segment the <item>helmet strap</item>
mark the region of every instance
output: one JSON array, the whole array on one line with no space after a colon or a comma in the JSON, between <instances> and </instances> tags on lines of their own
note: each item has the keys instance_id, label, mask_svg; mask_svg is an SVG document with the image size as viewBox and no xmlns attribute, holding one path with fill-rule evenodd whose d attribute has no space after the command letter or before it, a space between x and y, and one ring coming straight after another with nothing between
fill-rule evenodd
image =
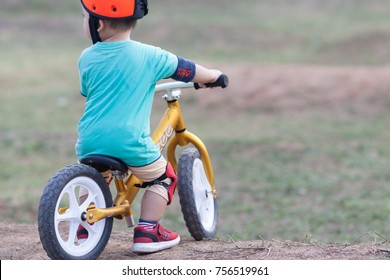
<instances>
[{"instance_id":1,"label":"helmet strap","mask_svg":"<svg viewBox=\"0 0 390 280\"><path fill-rule=\"evenodd\" d=\"M99 26L99 19L96 17L90 14L89 21L89 27L92 40L93 44L97 43L102 41L99 34L98 30Z\"/></svg>"}]
</instances>

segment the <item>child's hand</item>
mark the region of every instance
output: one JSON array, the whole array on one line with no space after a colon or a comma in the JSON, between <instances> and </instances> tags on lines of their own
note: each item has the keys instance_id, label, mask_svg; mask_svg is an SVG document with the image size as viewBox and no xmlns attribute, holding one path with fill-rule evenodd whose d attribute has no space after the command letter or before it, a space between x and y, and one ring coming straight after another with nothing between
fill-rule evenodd
<instances>
[{"instance_id":1,"label":"child's hand","mask_svg":"<svg viewBox=\"0 0 390 280\"><path fill-rule=\"evenodd\" d=\"M209 70L211 71L213 76L214 76L213 79L209 82L213 83L211 82L216 82L218 79L222 74L222 72L218 70L214 69L211 69L213 70Z\"/></svg>"},{"instance_id":2,"label":"child's hand","mask_svg":"<svg viewBox=\"0 0 390 280\"><path fill-rule=\"evenodd\" d=\"M201 88L210 88L219 87L224 88L228 87L229 83L229 79L227 75L221 73L216 80L212 82L202 83L194 83L194 88L197 90ZM217 70L216 70L217 72L215 73L219 74L221 72Z\"/></svg>"},{"instance_id":3,"label":"child's hand","mask_svg":"<svg viewBox=\"0 0 390 280\"><path fill-rule=\"evenodd\" d=\"M217 81L218 79L222 74L222 72L218 70L214 69L208 69L207 81L203 81L198 83L199 87L202 88L206 88L206 83L212 83Z\"/></svg>"}]
</instances>

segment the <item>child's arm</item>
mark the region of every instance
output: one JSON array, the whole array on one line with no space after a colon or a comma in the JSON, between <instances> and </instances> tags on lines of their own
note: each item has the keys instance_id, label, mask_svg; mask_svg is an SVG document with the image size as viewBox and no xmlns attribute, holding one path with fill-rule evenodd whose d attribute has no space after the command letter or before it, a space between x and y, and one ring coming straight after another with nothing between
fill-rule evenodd
<instances>
[{"instance_id":1,"label":"child's arm","mask_svg":"<svg viewBox=\"0 0 390 280\"><path fill-rule=\"evenodd\" d=\"M197 83L201 83L202 84L215 82L219 77L222 73L221 71L213 69L208 69L200 65L196 64L195 65L196 68L195 75L192 81Z\"/></svg>"},{"instance_id":2,"label":"child's arm","mask_svg":"<svg viewBox=\"0 0 390 280\"><path fill-rule=\"evenodd\" d=\"M218 80L219 76L223 73L221 71L209 69L197 64L190 60L185 59L181 57L178 57L178 63L177 68L175 72L171 77L172 78L179 81L187 82L191 81L197 83L202 87L207 83L212 83Z\"/></svg>"}]
</instances>

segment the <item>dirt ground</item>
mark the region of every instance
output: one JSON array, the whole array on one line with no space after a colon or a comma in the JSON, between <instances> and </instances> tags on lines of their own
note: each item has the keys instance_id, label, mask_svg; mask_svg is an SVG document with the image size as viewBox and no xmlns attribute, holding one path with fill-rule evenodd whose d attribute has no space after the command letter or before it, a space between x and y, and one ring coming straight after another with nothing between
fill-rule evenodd
<instances>
[{"instance_id":1,"label":"dirt ground","mask_svg":"<svg viewBox=\"0 0 390 280\"><path fill-rule=\"evenodd\" d=\"M390 245L388 241L380 242L345 244L335 244L303 243L288 241L267 240L263 241L219 241L215 240L195 241L185 236L179 245L171 249L151 254L138 255L131 253L130 248L132 240L132 235L124 232L113 232L106 248L100 257L103 260L125 260L129 259L140 260L167 260L171 259L190 260L277 260L379 260L390 259ZM0 242L2 245L0 249L0 259L5 260L43 260L48 258L40 242L36 225L0 224Z\"/></svg>"},{"instance_id":2,"label":"dirt ground","mask_svg":"<svg viewBox=\"0 0 390 280\"><path fill-rule=\"evenodd\" d=\"M224 94L210 95L205 105L209 107L210 103L218 103L217 109L227 112L247 108L257 108L263 103L274 110L281 109L298 109L308 105L332 106L351 98L371 100L378 94L385 95L390 94L390 67L378 67L374 68L360 67L284 66L264 66L238 65L226 71L230 77L231 84ZM378 234L370 233L365 236L357 237L356 241L349 244L325 244L309 242L301 243L286 240L228 241L212 240L197 242L189 237L183 236L180 244L172 249L152 254L142 255L135 255L130 252L132 238L131 234L120 232L113 232L106 248L100 259L191 259L195 260L210 259L255 259L278 260L313 260L318 259L353 260L390 259L390 242ZM39 240L37 225L15 224L2 223L0 227L0 259L24 260L29 259L48 259ZM304 94L307 98L293 98L296 93Z\"/></svg>"}]
</instances>

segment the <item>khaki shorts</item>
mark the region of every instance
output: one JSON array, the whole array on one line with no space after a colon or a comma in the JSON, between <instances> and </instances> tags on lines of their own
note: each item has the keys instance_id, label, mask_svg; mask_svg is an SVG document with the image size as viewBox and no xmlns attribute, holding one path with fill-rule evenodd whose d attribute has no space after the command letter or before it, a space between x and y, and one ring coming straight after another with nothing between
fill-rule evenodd
<instances>
[{"instance_id":1,"label":"khaki shorts","mask_svg":"<svg viewBox=\"0 0 390 280\"><path fill-rule=\"evenodd\" d=\"M143 182L151 182L157 179L163 175L166 171L167 166L167 162L162 155L158 160L146 166L138 167L129 167L130 171L139 179ZM167 189L162 186L158 184L149 186L146 190L157 194L164 198L167 201L169 201ZM165 182L169 185L171 181L168 177L169 182Z\"/></svg>"},{"instance_id":2,"label":"khaki shorts","mask_svg":"<svg viewBox=\"0 0 390 280\"><path fill-rule=\"evenodd\" d=\"M140 167L129 167L130 171L139 179L143 182L151 182L157 179L163 175L166 171L167 166L167 162L162 155L158 160L148 165ZM147 190L151 191L158 194L168 201L168 196L167 189L160 185L154 185L147 188ZM88 191L86 189L82 188L79 193L79 197L82 197L88 195ZM108 182L111 178L111 171L108 171L101 174L105 177ZM168 179L169 180L168 185L172 180Z\"/></svg>"},{"instance_id":3,"label":"khaki shorts","mask_svg":"<svg viewBox=\"0 0 390 280\"><path fill-rule=\"evenodd\" d=\"M139 179L143 182L149 182L153 181L157 179L166 172L166 170L167 162L163 156L162 155L159 159L152 163L148 165L140 167L129 167L130 171Z\"/></svg>"}]
</instances>

